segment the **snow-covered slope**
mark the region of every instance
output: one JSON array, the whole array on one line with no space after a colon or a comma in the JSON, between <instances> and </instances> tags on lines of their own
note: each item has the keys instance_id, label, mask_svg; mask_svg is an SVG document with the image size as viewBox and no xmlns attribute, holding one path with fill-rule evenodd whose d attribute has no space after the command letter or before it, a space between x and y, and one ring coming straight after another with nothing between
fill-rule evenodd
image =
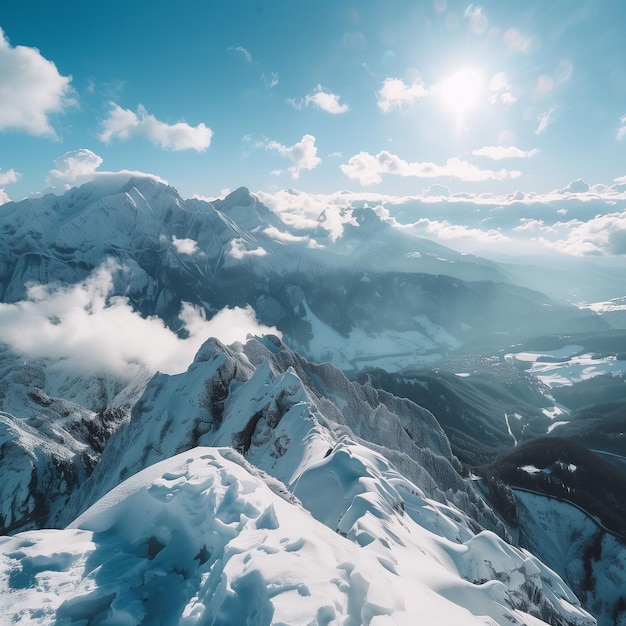
<instances>
[{"instance_id":1,"label":"snow-covered slope","mask_svg":"<svg viewBox=\"0 0 626 626\"><path fill-rule=\"evenodd\" d=\"M157 373L132 411L131 420L120 427L110 440L92 475L73 496L59 521L63 524L120 482L150 464L199 445L232 446L245 454L248 460L294 489L306 464L322 459L345 437L379 450L430 497L442 503L449 501L459 507L468 527L478 524L505 534L505 529L489 509L471 483L460 478L458 461L453 457L447 438L431 414L413 403L347 380L340 370L329 364L311 364L273 336L227 347L216 340L206 341L187 372L172 376Z\"/></svg>"},{"instance_id":2,"label":"snow-covered slope","mask_svg":"<svg viewBox=\"0 0 626 626\"><path fill-rule=\"evenodd\" d=\"M0 533L41 526L63 509L72 491L85 481L95 465L110 436L129 415L130 409L144 389L149 377L145 372L130 382L110 377L83 377L60 370L52 363L39 359L27 360L0 344L0 487Z\"/></svg>"},{"instance_id":3,"label":"snow-covered slope","mask_svg":"<svg viewBox=\"0 0 626 626\"><path fill-rule=\"evenodd\" d=\"M317 521L278 483L266 477L229 449L195 448L144 470L117 487L64 530L33 531L0 540L0 609L9 622L20 621L33 624L85 623L132 624L331 624L490 624L540 624L545 623L594 624L556 575L531 556L508 546L490 532L471 537L467 532L448 540L453 524L446 519L448 533L435 533L420 524L420 515L434 516L417 492L394 491L392 484L377 484L378 454L343 453L312 470L335 481L335 491L349 505L344 537ZM299 488L301 496L319 498L319 477ZM395 507L382 507L394 497ZM407 485L398 477L398 487Z\"/></svg>"},{"instance_id":4,"label":"snow-covered slope","mask_svg":"<svg viewBox=\"0 0 626 626\"><path fill-rule=\"evenodd\" d=\"M626 626L626 546L614 535L607 532L587 514L571 504L558 499L516 490L517 511L521 532L520 542L532 548L535 554L563 576L598 620L600 626Z\"/></svg>"}]
</instances>

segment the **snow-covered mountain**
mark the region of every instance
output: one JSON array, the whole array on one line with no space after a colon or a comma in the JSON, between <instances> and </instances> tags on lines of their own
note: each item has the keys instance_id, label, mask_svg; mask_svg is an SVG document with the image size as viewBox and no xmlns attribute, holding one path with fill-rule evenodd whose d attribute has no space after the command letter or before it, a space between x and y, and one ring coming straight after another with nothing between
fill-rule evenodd
<instances>
[{"instance_id":1,"label":"snow-covered mountain","mask_svg":"<svg viewBox=\"0 0 626 626\"><path fill-rule=\"evenodd\" d=\"M73 493L63 509L50 510L50 517L62 520L59 530L30 530L0 540L0 606L8 619L35 623L292 624L440 622L446 624L595 624L555 572L478 523L506 532L473 485L458 474L445 436L431 414L410 402L349 382L334 366L310 364L273 337L227 347L214 340L207 341L186 373L173 376L156 374L132 410L131 417L114 432L88 481L67 487Z\"/></svg>"},{"instance_id":2,"label":"snow-covered mountain","mask_svg":"<svg viewBox=\"0 0 626 626\"><path fill-rule=\"evenodd\" d=\"M288 225L243 187L219 201L183 200L174 189L147 177L125 182L91 183L64 194L2 205L0 215L0 528L0 611L8 620L39 624L422 624L596 624L588 608L608 626L603 595L590 590L582 605L563 580L571 575L551 550L547 530L536 531L547 544L522 550L518 535L535 532L530 511L523 528L504 520L458 458L435 415L419 405L421 381L410 370L475 350L490 353L539 334L605 330L608 326L594 311L556 304L541 293L514 285L501 265L455 252L392 227L368 206L326 214L305 228ZM486 434L484 423L468 424L480 410L458 416L468 423L455 431L454 446L469 432L475 442L515 440L505 416ZM369 368L381 367L418 391L401 398L372 386ZM499 390L485 385L470 394L476 404ZM619 541L610 547L615 563L623 563ZM621 579L616 566L607 570L618 590ZM345 376L365 371L360 385ZM459 398L469 397L469 386L459 385ZM454 423L453 403L442 397Z\"/></svg>"},{"instance_id":3,"label":"snow-covered mountain","mask_svg":"<svg viewBox=\"0 0 626 626\"><path fill-rule=\"evenodd\" d=\"M281 332L288 344L315 360L329 360L348 372L374 366L395 370L414 367L416 363L432 363L462 345L513 343L538 334L603 328L608 325L594 312L556 304L541 294L511 284L505 272L494 263L458 253L390 226L367 206L332 218L341 225L341 233L324 227L329 218L322 214L315 229L302 231L286 224L243 187L220 201L183 200L174 189L149 178L135 178L118 188L93 182L56 196L5 204L0 209L0 300L16 304L34 299L32 285L76 285L89 280L105 267L111 276L106 297L123 296L144 316L157 315L171 330L182 330L181 309L187 302L209 319L225 307L251 307L260 322Z\"/></svg>"},{"instance_id":4,"label":"snow-covered mountain","mask_svg":"<svg viewBox=\"0 0 626 626\"><path fill-rule=\"evenodd\" d=\"M543 624L542 617L553 623L588 625L596 622L583 611L559 578L531 555L512 548L487 531L474 536L435 509L399 475L392 475L381 456L344 446L310 469L315 475L298 490L305 499L342 496L338 504L344 514L343 537L311 515L296 498L228 448L197 448L149 467L120 485L63 530L32 531L0 540L3 557L0 567L0 607L7 620L30 623L189 624L416 624ZM446 531L432 531L420 521L423 516L441 524ZM325 479L332 492L319 493Z\"/></svg>"}]
</instances>

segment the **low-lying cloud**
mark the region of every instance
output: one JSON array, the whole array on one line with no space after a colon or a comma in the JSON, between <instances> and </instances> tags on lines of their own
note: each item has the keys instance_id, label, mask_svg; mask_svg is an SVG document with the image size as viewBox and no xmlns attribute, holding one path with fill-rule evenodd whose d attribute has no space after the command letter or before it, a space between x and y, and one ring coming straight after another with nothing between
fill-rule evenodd
<instances>
[{"instance_id":1,"label":"low-lying cloud","mask_svg":"<svg viewBox=\"0 0 626 626\"><path fill-rule=\"evenodd\" d=\"M484 194L454 194L443 185L433 185L415 195L397 196L367 191L312 194L292 189L273 193L256 192L260 200L278 214L287 225L307 233L322 227L328 230L331 240L342 238L345 224L353 223L353 209L365 206L373 207L382 219L394 227L409 231L421 237L434 238L462 252L487 255L491 252L524 255L558 252L572 256L610 256L626 254L626 177L615 178L616 185L609 187L597 184L591 185L580 179L574 180L564 187L544 194L518 192L504 195Z\"/></svg>"},{"instance_id":2,"label":"low-lying cloud","mask_svg":"<svg viewBox=\"0 0 626 626\"><path fill-rule=\"evenodd\" d=\"M45 192L50 191L56 193L63 192L72 187L79 186L88 182L97 182L104 190L108 188L111 194L120 188L125 182L134 177L147 177L152 178L164 184L168 184L166 180L158 176L135 170L108 171L99 169L104 159L89 149L79 149L68 152L54 160L55 168L50 171L47 178L48 187Z\"/></svg>"},{"instance_id":3,"label":"low-lying cloud","mask_svg":"<svg viewBox=\"0 0 626 626\"><path fill-rule=\"evenodd\" d=\"M134 375L141 368L175 374L186 369L205 339L215 337L227 344L245 340L248 334L257 335L271 333L280 334L276 329L264 326L257 321L252 307L224 309L207 320L202 310L183 302L180 318L189 337L182 339L164 325L163 321L155 316L143 318L133 309L127 298L120 296L111 296L114 272L122 268L109 263L102 266L83 282L70 286L31 285L26 300L10 304L0 304L0 341L31 357L53 359L60 367L73 372L111 373L126 377Z\"/></svg>"}]
</instances>

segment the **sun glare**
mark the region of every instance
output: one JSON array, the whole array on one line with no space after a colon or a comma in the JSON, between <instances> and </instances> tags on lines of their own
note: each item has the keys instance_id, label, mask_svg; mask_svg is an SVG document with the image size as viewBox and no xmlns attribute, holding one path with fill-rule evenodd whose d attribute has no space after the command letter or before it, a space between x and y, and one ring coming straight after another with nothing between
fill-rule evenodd
<instances>
[{"instance_id":1,"label":"sun glare","mask_svg":"<svg viewBox=\"0 0 626 626\"><path fill-rule=\"evenodd\" d=\"M460 69L444 79L440 85L442 99L444 103L457 117L462 118L471 110L477 108L482 102L485 91L485 83L483 73L477 68L468 67Z\"/></svg>"}]
</instances>

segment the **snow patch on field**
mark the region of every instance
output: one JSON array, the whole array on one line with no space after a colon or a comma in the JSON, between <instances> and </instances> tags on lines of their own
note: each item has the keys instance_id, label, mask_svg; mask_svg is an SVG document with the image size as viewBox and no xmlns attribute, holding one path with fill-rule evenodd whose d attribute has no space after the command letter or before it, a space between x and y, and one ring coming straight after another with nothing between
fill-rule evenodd
<instances>
[{"instance_id":1,"label":"snow patch on field","mask_svg":"<svg viewBox=\"0 0 626 626\"><path fill-rule=\"evenodd\" d=\"M516 362L529 364L529 372L550 388L570 385L599 376L608 374L617 375L626 375L626 361L619 360L614 356L599 357L593 353L579 353L584 349L579 346L571 345L554 351L512 353L505 356L507 362L515 364Z\"/></svg>"}]
</instances>

